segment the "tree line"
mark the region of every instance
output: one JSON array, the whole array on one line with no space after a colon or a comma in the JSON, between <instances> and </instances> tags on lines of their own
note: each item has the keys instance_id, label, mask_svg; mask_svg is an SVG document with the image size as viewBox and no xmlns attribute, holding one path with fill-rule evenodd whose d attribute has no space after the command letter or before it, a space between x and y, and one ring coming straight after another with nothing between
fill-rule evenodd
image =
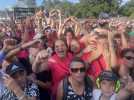
<instances>
[{"instance_id":1,"label":"tree line","mask_svg":"<svg viewBox=\"0 0 134 100\"><path fill-rule=\"evenodd\" d=\"M92 17L90 16L94 17L98 17L101 11L102 12L109 14L111 16L127 16L131 18L134 18L134 0L129 0L124 4L123 5L123 0L79 0L79 2L74 3L70 2L67 0L43 0L41 7L45 7L43 8L50 10L55 8L56 9L60 9L64 14L62 15L67 16L75 16L79 18L83 18Z\"/></svg>"}]
</instances>

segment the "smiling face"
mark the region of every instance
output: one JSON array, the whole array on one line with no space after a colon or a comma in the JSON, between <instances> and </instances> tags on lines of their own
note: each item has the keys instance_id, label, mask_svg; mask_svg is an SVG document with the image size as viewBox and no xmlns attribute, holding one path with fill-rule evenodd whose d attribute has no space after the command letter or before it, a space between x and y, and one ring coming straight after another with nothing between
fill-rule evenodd
<instances>
[{"instance_id":1,"label":"smiling face","mask_svg":"<svg viewBox=\"0 0 134 100\"><path fill-rule=\"evenodd\" d=\"M59 56L61 58L65 58L66 56L67 51L67 47L64 41L60 40L57 40L55 43L55 51L58 57Z\"/></svg>"},{"instance_id":2,"label":"smiling face","mask_svg":"<svg viewBox=\"0 0 134 100\"><path fill-rule=\"evenodd\" d=\"M73 61L72 63L71 61L70 68L70 72L72 77L75 81L80 82L84 81L85 74L86 70L85 66L82 62L78 61Z\"/></svg>"}]
</instances>

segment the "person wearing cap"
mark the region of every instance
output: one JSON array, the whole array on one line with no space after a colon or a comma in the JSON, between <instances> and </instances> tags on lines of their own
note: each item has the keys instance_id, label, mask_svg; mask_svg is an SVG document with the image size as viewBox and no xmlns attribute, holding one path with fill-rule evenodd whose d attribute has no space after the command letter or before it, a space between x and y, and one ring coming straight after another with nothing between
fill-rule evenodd
<instances>
[{"instance_id":1,"label":"person wearing cap","mask_svg":"<svg viewBox=\"0 0 134 100\"><path fill-rule=\"evenodd\" d=\"M0 100L40 100L38 99L39 93L38 88L36 84L31 81L27 79L27 74L25 68L21 65L22 64L18 62L14 62L7 66L5 73L6 73L3 78L4 86L3 90L2 88L2 93L0 97Z\"/></svg>"},{"instance_id":2,"label":"person wearing cap","mask_svg":"<svg viewBox=\"0 0 134 100\"><path fill-rule=\"evenodd\" d=\"M103 73L102 71L96 81L98 89L94 89L93 94L93 96L94 100L116 100L115 86L118 80L117 75L110 71L103 71Z\"/></svg>"},{"instance_id":3,"label":"person wearing cap","mask_svg":"<svg viewBox=\"0 0 134 100\"><path fill-rule=\"evenodd\" d=\"M121 88L121 81L120 81L118 76L114 73L111 71L105 71L101 72L99 76L96 80L97 89L94 88L93 93L93 100L134 100L132 99L128 99L130 95L134 92L131 88L133 88L134 87L134 83L130 83L128 84L123 88Z\"/></svg>"}]
</instances>

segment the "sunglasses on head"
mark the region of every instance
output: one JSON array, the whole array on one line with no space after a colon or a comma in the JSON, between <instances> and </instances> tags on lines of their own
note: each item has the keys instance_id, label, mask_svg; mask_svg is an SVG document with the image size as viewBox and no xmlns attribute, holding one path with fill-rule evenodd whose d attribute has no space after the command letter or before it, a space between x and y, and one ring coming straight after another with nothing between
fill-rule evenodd
<instances>
[{"instance_id":1,"label":"sunglasses on head","mask_svg":"<svg viewBox=\"0 0 134 100\"><path fill-rule=\"evenodd\" d=\"M76 73L80 71L81 73L86 71L86 68L84 67L82 68L71 68L71 71L74 73Z\"/></svg>"},{"instance_id":2,"label":"sunglasses on head","mask_svg":"<svg viewBox=\"0 0 134 100\"><path fill-rule=\"evenodd\" d=\"M125 58L129 60L133 59L134 61L134 57L129 56L125 56Z\"/></svg>"}]
</instances>

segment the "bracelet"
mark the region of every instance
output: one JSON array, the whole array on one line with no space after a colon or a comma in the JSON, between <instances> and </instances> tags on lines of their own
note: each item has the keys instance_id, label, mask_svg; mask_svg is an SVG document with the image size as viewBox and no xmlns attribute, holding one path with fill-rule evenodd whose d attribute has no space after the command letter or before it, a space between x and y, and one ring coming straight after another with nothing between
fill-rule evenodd
<instances>
[{"instance_id":1,"label":"bracelet","mask_svg":"<svg viewBox=\"0 0 134 100\"><path fill-rule=\"evenodd\" d=\"M19 100L23 100L23 99L25 96L26 95L22 95L19 99Z\"/></svg>"}]
</instances>

